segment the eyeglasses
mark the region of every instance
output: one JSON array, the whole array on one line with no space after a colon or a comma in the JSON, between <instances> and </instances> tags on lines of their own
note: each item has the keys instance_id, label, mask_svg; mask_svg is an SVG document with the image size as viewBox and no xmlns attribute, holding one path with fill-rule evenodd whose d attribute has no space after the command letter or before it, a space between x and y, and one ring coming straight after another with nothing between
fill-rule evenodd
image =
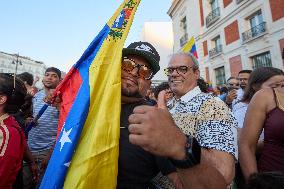
<instances>
[{"instance_id":1,"label":"eyeglasses","mask_svg":"<svg viewBox=\"0 0 284 189\"><path fill-rule=\"evenodd\" d=\"M165 69L164 70L165 74L168 76L169 76L174 73L175 69L178 74L183 74L187 73L188 70L192 68L192 65L191 67L185 66L179 66L177 67L169 67Z\"/></svg>"},{"instance_id":2,"label":"eyeglasses","mask_svg":"<svg viewBox=\"0 0 284 189\"><path fill-rule=\"evenodd\" d=\"M133 71L133 69L138 68L138 72L137 72L139 77L146 80L150 80L153 76L153 72L148 66L144 65L137 64L135 61L127 57L124 57L122 63L122 70L123 70L129 73Z\"/></svg>"},{"instance_id":3,"label":"eyeglasses","mask_svg":"<svg viewBox=\"0 0 284 189\"><path fill-rule=\"evenodd\" d=\"M239 87L239 84L228 83L229 86L235 86Z\"/></svg>"},{"instance_id":4,"label":"eyeglasses","mask_svg":"<svg viewBox=\"0 0 284 189\"><path fill-rule=\"evenodd\" d=\"M247 81L249 79L247 78L236 78L240 81Z\"/></svg>"}]
</instances>

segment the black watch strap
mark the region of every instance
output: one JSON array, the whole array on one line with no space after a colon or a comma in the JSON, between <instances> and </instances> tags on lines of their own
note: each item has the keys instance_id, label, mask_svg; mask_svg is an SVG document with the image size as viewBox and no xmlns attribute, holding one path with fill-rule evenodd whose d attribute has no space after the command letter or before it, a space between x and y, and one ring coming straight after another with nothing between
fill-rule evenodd
<instances>
[{"instance_id":1,"label":"black watch strap","mask_svg":"<svg viewBox=\"0 0 284 189\"><path fill-rule=\"evenodd\" d=\"M187 136L187 142L185 147L186 157L184 160L179 160L171 159L170 157L170 160L176 168L185 169L192 167L200 163L201 151L201 150L200 146L198 142L195 138L191 136Z\"/></svg>"}]
</instances>

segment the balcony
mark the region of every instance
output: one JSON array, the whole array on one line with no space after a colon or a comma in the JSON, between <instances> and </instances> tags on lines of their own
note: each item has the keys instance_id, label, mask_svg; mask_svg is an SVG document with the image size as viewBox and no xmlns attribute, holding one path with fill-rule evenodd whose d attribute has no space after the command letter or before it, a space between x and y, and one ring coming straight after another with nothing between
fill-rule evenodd
<instances>
[{"instance_id":1,"label":"balcony","mask_svg":"<svg viewBox=\"0 0 284 189\"><path fill-rule=\"evenodd\" d=\"M266 24L267 23L263 22L262 23L254 27L249 30L244 32L243 34L242 32L242 37L243 43L245 43L258 37L262 36L266 31Z\"/></svg>"},{"instance_id":2,"label":"balcony","mask_svg":"<svg viewBox=\"0 0 284 189\"><path fill-rule=\"evenodd\" d=\"M221 54L223 50L222 49L222 45L219 45L209 51L209 57L212 58Z\"/></svg>"},{"instance_id":3,"label":"balcony","mask_svg":"<svg viewBox=\"0 0 284 189\"><path fill-rule=\"evenodd\" d=\"M209 14L206 18L206 26L209 27L211 25L220 18L220 9L219 7L215 9L211 12Z\"/></svg>"},{"instance_id":4,"label":"balcony","mask_svg":"<svg viewBox=\"0 0 284 189\"><path fill-rule=\"evenodd\" d=\"M188 40L188 35L186 32L180 39L180 47L183 47L186 43Z\"/></svg>"}]
</instances>

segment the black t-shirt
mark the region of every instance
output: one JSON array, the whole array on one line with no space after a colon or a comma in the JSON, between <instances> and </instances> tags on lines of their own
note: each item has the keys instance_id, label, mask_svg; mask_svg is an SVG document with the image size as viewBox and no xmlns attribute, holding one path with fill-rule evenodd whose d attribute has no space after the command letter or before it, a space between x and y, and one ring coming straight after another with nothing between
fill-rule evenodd
<instances>
[{"instance_id":1,"label":"black t-shirt","mask_svg":"<svg viewBox=\"0 0 284 189\"><path fill-rule=\"evenodd\" d=\"M129 141L129 136L128 125L129 127L128 117L133 113L133 109L137 106L142 105L149 105L144 101L130 104L122 104L120 123L121 128L120 133L119 154L117 188L120 189L144 189L148 188L149 183L153 177L154 177L161 171L165 175L175 171L175 168L167 158L155 156L144 150L140 147L132 144Z\"/></svg>"}]
</instances>

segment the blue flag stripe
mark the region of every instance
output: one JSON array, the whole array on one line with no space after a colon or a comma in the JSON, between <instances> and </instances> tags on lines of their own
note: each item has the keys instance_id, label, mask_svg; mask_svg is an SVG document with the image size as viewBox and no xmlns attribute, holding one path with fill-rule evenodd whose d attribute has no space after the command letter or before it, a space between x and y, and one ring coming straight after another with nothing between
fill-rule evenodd
<instances>
[{"instance_id":1,"label":"blue flag stripe","mask_svg":"<svg viewBox=\"0 0 284 189\"><path fill-rule=\"evenodd\" d=\"M46 171L40 187L42 189L59 188L63 188L65 177L68 169L67 162L68 164L71 160L82 130L88 113L90 101L89 73L89 68L98 52L102 44L105 40L109 33L110 29L107 24L100 32L89 46L81 57L74 66L74 67L78 69L83 81L77 96L68 115L68 116L57 141ZM64 149L59 141L61 138L64 131L70 131L69 137L72 143L64 143Z\"/></svg>"}]
</instances>

